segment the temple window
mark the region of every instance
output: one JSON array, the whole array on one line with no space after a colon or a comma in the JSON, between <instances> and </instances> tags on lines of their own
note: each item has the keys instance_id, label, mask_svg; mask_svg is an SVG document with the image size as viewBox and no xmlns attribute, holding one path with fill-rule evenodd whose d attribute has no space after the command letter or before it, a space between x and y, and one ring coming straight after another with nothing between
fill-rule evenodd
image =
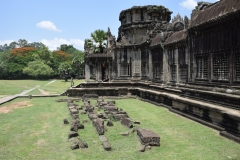
<instances>
[{"instance_id":1,"label":"temple window","mask_svg":"<svg viewBox=\"0 0 240 160\"><path fill-rule=\"evenodd\" d=\"M237 52L236 55L236 81L240 81L240 52Z\"/></svg>"},{"instance_id":2,"label":"temple window","mask_svg":"<svg viewBox=\"0 0 240 160\"><path fill-rule=\"evenodd\" d=\"M218 54L213 54L213 80L228 80L229 78L229 58L228 54L224 53L216 53Z\"/></svg>"},{"instance_id":3,"label":"temple window","mask_svg":"<svg viewBox=\"0 0 240 160\"><path fill-rule=\"evenodd\" d=\"M196 78L199 79L208 79L208 58L207 56L203 56L201 57L196 57L197 71L197 73Z\"/></svg>"}]
</instances>

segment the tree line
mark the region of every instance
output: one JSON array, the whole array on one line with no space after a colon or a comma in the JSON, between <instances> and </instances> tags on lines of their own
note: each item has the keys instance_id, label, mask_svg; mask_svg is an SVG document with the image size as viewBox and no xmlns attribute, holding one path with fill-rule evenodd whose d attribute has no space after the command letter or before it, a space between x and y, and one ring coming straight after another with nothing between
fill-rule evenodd
<instances>
[{"instance_id":1,"label":"tree line","mask_svg":"<svg viewBox=\"0 0 240 160\"><path fill-rule=\"evenodd\" d=\"M43 43L39 42L28 43L28 41L24 39L19 39L18 42L13 42L9 44L0 45L0 79L23 79L30 78L43 79L47 78L68 77L76 76L79 77L83 74L84 64L84 52L81 51L75 48L71 45L63 44L54 51L50 51Z\"/></svg>"}]
</instances>

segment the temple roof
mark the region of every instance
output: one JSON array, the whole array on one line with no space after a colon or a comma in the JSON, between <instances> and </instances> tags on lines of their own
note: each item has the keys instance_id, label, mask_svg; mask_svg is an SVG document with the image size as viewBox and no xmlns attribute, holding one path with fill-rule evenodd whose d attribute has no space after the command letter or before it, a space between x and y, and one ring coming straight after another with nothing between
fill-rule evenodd
<instances>
[{"instance_id":1,"label":"temple roof","mask_svg":"<svg viewBox=\"0 0 240 160\"><path fill-rule=\"evenodd\" d=\"M174 33L168 38L164 44L165 45L166 45L178 42L182 40L186 39L187 35L185 32L185 30L182 30Z\"/></svg>"},{"instance_id":2,"label":"temple roof","mask_svg":"<svg viewBox=\"0 0 240 160\"><path fill-rule=\"evenodd\" d=\"M205 23L210 22L214 20L221 19L219 18L225 17L225 16L235 12L240 11L240 0L221 0L217 2L205 8L206 9L196 11L192 16L190 24L190 27L198 26Z\"/></svg>"},{"instance_id":3,"label":"temple roof","mask_svg":"<svg viewBox=\"0 0 240 160\"><path fill-rule=\"evenodd\" d=\"M157 34L152 40L152 42L150 46L152 47L160 44L161 40L161 33Z\"/></svg>"}]
</instances>

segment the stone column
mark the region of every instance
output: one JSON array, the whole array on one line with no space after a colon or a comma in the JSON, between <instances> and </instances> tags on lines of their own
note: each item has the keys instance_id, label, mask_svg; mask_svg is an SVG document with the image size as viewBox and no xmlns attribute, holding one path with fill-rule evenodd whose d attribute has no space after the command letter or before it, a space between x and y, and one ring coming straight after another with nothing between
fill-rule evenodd
<instances>
[{"instance_id":1,"label":"stone column","mask_svg":"<svg viewBox=\"0 0 240 160\"><path fill-rule=\"evenodd\" d=\"M149 52L149 75L148 73L149 79L153 80L153 74L152 61L152 55L151 50L147 51Z\"/></svg>"},{"instance_id":2,"label":"stone column","mask_svg":"<svg viewBox=\"0 0 240 160\"><path fill-rule=\"evenodd\" d=\"M90 78L90 69L89 62L90 61L86 60L85 65L85 81L88 82L89 82Z\"/></svg>"}]
</instances>

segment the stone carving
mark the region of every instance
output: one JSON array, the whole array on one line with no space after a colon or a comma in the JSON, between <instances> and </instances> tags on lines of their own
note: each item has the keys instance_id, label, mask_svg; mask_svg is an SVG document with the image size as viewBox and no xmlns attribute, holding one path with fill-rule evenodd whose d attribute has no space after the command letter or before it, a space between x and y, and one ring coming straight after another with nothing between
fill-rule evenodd
<instances>
[{"instance_id":1,"label":"stone carving","mask_svg":"<svg viewBox=\"0 0 240 160\"><path fill-rule=\"evenodd\" d=\"M184 18L184 24L186 30L189 26L189 19L186 15Z\"/></svg>"},{"instance_id":2,"label":"stone carving","mask_svg":"<svg viewBox=\"0 0 240 160\"><path fill-rule=\"evenodd\" d=\"M107 50L110 54L111 52L116 46L116 40L115 36L112 35L110 29L111 28L108 28L107 37L107 41L108 45L107 46Z\"/></svg>"}]
</instances>

